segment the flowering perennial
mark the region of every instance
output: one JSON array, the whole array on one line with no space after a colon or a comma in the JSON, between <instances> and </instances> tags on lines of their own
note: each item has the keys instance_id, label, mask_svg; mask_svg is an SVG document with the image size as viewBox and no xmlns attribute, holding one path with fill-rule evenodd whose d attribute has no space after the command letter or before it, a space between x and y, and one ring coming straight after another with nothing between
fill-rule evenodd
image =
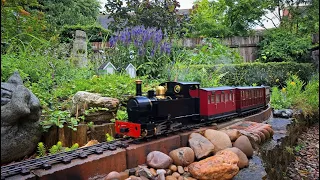
<instances>
[{"instance_id":1,"label":"flowering perennial","mask_svg":"<svg viewBox=\"0 0 320 180\"><path fill-rule=\"evenodd\" d=\"M114 47L118 45L122 45L126 47L132 46L133 45L137 50L139 56L143 56L147 54L148 52L151 57L154 57L156 53L163 54L170 54L171 50L171 43L167 42L164 40L164 36L161 30L157 30L156 28L146 28L143 26L135 26L137 27L128 28L116 33L116 35L110 38L109 42L111 47Z\"/></svg>"}]
</instances>

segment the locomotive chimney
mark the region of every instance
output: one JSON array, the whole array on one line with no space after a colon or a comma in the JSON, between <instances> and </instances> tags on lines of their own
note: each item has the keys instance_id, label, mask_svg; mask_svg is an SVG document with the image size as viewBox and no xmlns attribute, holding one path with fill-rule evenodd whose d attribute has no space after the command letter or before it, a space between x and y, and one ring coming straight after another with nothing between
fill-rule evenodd
<instances>
[{"instance_id":1,"label":"locomotive chimney","mask_svg":"<svg viewBox=\"0 0 320 180\"><path fill-rule=\"evenodd\" d=\"M142 96L142 89L141 88L142 80L137 80L135 81L136 83L136 96Z\"/></svg>"}]
</instances>

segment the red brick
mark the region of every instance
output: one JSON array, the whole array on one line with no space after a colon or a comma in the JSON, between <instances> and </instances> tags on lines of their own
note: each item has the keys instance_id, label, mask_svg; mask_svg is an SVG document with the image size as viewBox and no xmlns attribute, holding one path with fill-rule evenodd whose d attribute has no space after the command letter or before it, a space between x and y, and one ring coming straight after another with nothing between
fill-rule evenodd
<instances>
[{"instance_id":1,"label":"red brick","mask_svg":"<svg viewBox=\"0 0 320 180\"><path fill-rule=\"evenodd\" d=\"M116 171L120 172L126 170L126 150L122 149L118 149L114 151L106 151L100 155L91 155L84 159L78 159L72 160L71 164L65 164L67 165L61 164L53 165L51 169L47 170L38 170L34 171L34 174L41 178L38 179L48 180L55 179L63 180L66 179L87 179L94 176L102 174L107 174L112 171Z\"/></svg>"},{"instance_id":2,"label":"red brick","mask_svg":"<svg viewBox=\"0 0 320 180\"><path fill-rule=\"evenodd\" d=\"M178 135L174 135L174 136L162 138L157 140L153 140L149 142L138 144L130 145L127 149L126 147L127 153L126 157L127 159L127 167L128 169L136 167L139 165L147 163L146 162L146 158L148 154L149 153L153 151L160 151L166 154L167 154L172 150L176 149L180 147L180 136Z\"/></svg>"}]
</instances>

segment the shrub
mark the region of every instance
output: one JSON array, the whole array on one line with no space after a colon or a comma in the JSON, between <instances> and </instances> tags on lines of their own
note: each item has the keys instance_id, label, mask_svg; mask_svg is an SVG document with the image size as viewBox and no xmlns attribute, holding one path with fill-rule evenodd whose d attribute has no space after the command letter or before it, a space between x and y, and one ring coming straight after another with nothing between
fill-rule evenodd
<instances>
[{"instance_id":1,"label":"shrub","mask_svg":"<svg viewBox=\"0 0 320 180\"><path fill-rule=\"evenodd\" d=\"M311 58L309 54L309 49L311 48L312 44L311 36L308 34L303 35L291 32L280 28L275 28L277 29L268 30L264 36L264 39L260 42L259 59L262 62L310 62Z\"/></svg>"},{"instance_id":2,"label":"shrub","mask_svg":"<svg viewBox=\"0 0 320 180\"><path fill-rule=\"evenodd\" d=\"M287 80L285 84L280 91L277 87L273 87L271 95L271 104L272 108L277 109L291 108L295 109L302 110L303 115L306 117L311 117L319 114L319 74L313 76L306 86L304 82L300 80L298 76L294 75L290 76Z\"/></svg>"},{"instance_id":3,"label":"shrub","mask_svg":"<svg viewBox=\"0 0 320 180\"><path fill-rule=\"evenodd\" d=\"M271 63L250 63L236 64L214 65L193 65L189 66L181 65L179 66L180 72L193 72L202 71L202 69L205 69L209 75L212 74L218 74L216 75L224 74L220 81L220 84L225 85L231 86L250 85L254 84L259 85L278 86L280 82L281 84L285 84L285 82L291 74L295 74L304 82L308 82L312 75L314 68L312 64L306 63L280 62L282 63L269 62Z\"/></svg>"},{"instance_id":4,"label":"shrub","mask_svg":"<svg viewBox=\"0 0 320 180\"><path fill-rule=\"evenodd\" d=\"M243 62L243 59L238 52L220 43L218 39L210 38L209 38L204 41L206 41L206 45L199 46L199 47L195 49L191 56L189 60L185 60L184 63L186 64L190 64L194 65L196 64L200 64L204 65L204 64L208 65L223 64L237 64Z\"/></svg>"},{"instance_id":5,"label":"shrub","mask_svg":"<svg viewBox=\"0 0 320 180\"><path fill-rule=\"evenodd\" d=\"M80 30L85 31L89 41L92 42L97 42L108 41L112 33L111 31L104 28L100 25L96 24L92 25L86 25L88 26L78 25L64 26L60 34L60 42L65 43L69 43L73 41L75 33L76 30Z\"/></svg>"}]
</instances>

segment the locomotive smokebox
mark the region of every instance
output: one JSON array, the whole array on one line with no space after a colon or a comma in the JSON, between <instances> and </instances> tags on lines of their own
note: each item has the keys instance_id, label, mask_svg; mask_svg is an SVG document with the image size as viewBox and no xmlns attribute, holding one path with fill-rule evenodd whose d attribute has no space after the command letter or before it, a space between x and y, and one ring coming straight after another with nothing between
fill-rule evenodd
<instances>
[{"instance_id":1,"label":"locomotive smokebox","mask_svg":"<svg viewBox=\"0 0 320 180\"><path fill-rule=\"evenodd\" d=\"M136 83L136 96L142 96L142 87L141 89L142 80L137 80L135 81Z\"/></svg>"}]
</instances>

